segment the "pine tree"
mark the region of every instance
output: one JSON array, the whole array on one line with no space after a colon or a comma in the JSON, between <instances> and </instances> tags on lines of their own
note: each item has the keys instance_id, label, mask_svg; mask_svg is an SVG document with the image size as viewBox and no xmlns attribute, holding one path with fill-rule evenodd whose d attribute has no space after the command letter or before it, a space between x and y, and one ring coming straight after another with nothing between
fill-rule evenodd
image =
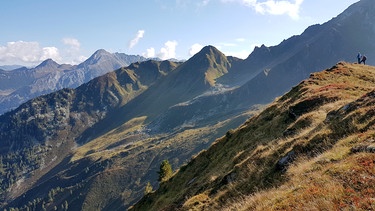
<instances>
[{"instance_id":1,"label":"pine tree","mask_svg":"<svg viewBox=\"0 0 375 211\"><path fill-rule=\"evenodd\" d=\"M158 181L162 182L166 181L170 178L172 177L173 173L172 168L168 161L169 160L163 160L160 166L160 171L158 172L159 176Z\"/></svg>"}]
</instances>

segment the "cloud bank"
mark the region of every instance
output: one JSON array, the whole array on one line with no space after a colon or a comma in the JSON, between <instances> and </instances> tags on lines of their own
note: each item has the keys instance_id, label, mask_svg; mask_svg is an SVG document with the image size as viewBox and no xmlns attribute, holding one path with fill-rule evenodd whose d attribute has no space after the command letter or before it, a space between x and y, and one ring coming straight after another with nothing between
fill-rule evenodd
<instances>
[{"instance_id":1,"label":"cloud bank","mask_svg":"<svg viewBox=\"0 0 375 211\"><path fill-rule=\"evenodd\" d=\"M15 41L16 42L9 42L4 46L0 46L0 62L6 64L18 64L23 65L27 64L32 65L39 63L44 60L50 58L56 61L62 61L59 50L55 47L41 47L38 42Z\"/></svg>"},{"instance_id":2,"label":"cloud bank","mask_svg":"<svg viewBox=\"0 0 375 211\"><path fill-rule=\"evenodd\" d=\"M38 42L32 41L31 42L25 41L19 41L7 42L5 46L0 46L0 64L11 65L18 65L33 66L38 64L47 59L51 59L59 63L63 63L76 64L80 63L88 58L81 55L81 44L77 39L73 38L65 38L61 40L64 45L62 50L54 46L42 47Z\"/></svg>"}]
</instances>

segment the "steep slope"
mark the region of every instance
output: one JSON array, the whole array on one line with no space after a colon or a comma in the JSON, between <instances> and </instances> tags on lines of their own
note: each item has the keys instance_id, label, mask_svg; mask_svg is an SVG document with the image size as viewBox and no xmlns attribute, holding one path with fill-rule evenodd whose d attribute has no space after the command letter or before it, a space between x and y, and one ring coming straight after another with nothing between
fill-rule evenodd
<instances>
[{"instance_id":1,"label":"steep slope","mask_svg":"<svg viewBox=\"0 0 375 211\"><path fill-rule=\"evenodd\" d=\"M42 196L61 183L50 183L52 176L60 171L78 171L73 167L78 164L85 165L97 165L89 160L84 159L76 163L67 163L71 154L77 146L76 140L85 130L104 118L108 114L120 107L144 91L157 80L163 77L179 64L167 61L163 62L148 61L138 67L128 68L123 68L100 77L75 89L66 89L50 94L36 98L24 104L15 110L0 116L0 122L1 180L1 194L2 206L9 202L16 204L24 202L25 198ZM82 176L78 176L66 181L66 185L77 186L77 180ZM31 195L24 196L17 199L20 195L24 193L33 186L36 187L37 192L30 191ZM143 79L136 73L141 71L149 72L140 74L154 76ZM101 170L99 161L99 167L95 169L94 174ZM139 70L141 66L148 66L148 69ZM41 191L38 187L48 191Z\"/></svg>"},{"instance_id":2,"label":"steep slope","mask_svg":"<svg viewBox=\"0 0 375 211\"><path fill-rule=\"evenodd\" d=\"M169 181L162 183L156 192L146 195L132 210L215 210L219 209L236 210L271 210L307 208L321 210L342 208L373 209L373 191L375 182L372 176L374 172L373 136L374 132L374 98L373 87L375 83L375 67L345 63L340 63L335 66L322 72L315 73L270 105L264 111L250 119L238 129L227 132L226 136L219 139L207 150L201 153L176 173Z\"/></svg>"},{"instance_id":3,"label":"steep slope","mask_svg":"<svg viewBox=\"0 0 375 211\"><path fill-rule=\"evenodd\" d=\"M127 66L134 62L147 60L145 57L129 55L118 53L112 54L102 49L95 52L92 56L82 63L75 66L64 64L60 65L50 59L45 60L41 64L34 68L22 68L10 71L0 71L0 114L15 108L27 100L65 88L75 88L82 84L87 82L94 78L119 68Z\"/></svg>"}]
</instances>

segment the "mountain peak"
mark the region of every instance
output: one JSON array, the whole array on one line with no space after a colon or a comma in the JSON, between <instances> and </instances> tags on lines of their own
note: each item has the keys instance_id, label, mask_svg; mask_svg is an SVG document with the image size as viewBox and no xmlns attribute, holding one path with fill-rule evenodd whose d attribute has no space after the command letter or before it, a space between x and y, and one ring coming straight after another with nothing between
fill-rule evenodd
<instances>
[{"instance_id":1,"label":"mountain peak","mask_svg":"<svg viewBox=\"0 0 375 211\"><path fill-rule=\"evenodd\" d=\"M231 65L226 56L215 47L210 45L205 47L200 51L183 64L186 73L181 75L186 81L186 77L191 77L192 74L199 78L204 78L203 84L212 86L215 84L215 80L219 77L227 73ZM193 79L196 81L198 79ZM184 75L186 74L191 76Z\"/></svg>"},{"instance_id":2,"label":"mountain peak","mask_svg":"<svg viewBox=\"0 0 375 211\"><path fill-rule=\"evenodd\" d=\"M93 56L100 55L105 55L112 54L107 51L103 49L100 49L96 51L93 55Z\"/></svg>"},{"instance_id":3,"label":"mountain peak","mask_svg":"<svg viewBox=\"0 0 375 211\"><path fill-rule=\"evenodd\" d=\"M200 55L205 54L222 54L222 52L221 52L215 47L211 45L209 45L204 47L196 54Z\"/></svg>"},{"instance_id":4,"label":"mountain peak","mask_svg":"<svg viewBox=\"0 0 375 211\"><path fill-rule=\"evenodd\" d=\"M44 61L35 68L49 67L54 68L55 68L59 66L60 65L53 60L49 58L50 59L48 59Z\"/></svg>"},{"instance_id":5,"label":"mountain peak","mask_svg":"<svg viewBox=\"0 0 375 211\"><path fill-rule=\"evenodd\" d=\"M88 60L97 60L102 57L105 56L111 56L113 55L109 52L103 49L100 49L96 51Z\"/></svg>"},{"instance_id":6,"label":"mountain peak","mask_svg":"<svg viewBox=\"0 0 375 211\"><path fill-rule=\"evenodd\" d=\"M202 49L191 58L188 61L190 60L194 62L195 62L199 61L203 59L205 60L208 58L215 58L216 60L225 57L225 55L215 47L210 45L203 47Z\"/></svg>"},{"instance_id":7,"label":"mountain peak","mask_svg":"<svg viewBox=\"0 0 375 211\"><path fill-rule=\"evenodd\" d=\"M80 66L90 65L100 62L98 61L104 58L114 58L113 54L103 49L99 49L87 59L87 60L80 64Z\"/></svg>"}]
</instances>

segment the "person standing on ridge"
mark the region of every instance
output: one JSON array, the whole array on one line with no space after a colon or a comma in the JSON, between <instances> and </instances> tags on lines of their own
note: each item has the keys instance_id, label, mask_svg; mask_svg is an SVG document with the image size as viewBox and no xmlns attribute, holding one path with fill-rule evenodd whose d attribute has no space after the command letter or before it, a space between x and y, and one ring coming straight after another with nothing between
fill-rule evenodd
<instances>
[{"instance_id":1,"label":"person standing on ridge","mask_svg":"<svg viewBox=\"0 0 375 211\"><path fill-rule=\"evenodd\" d=\"M361 63L362 61L365 66L367 58L365 55L364 55L362 57Z\"/></svg>"},{"instance_id":2,"label":"person standing on ridge","mask_svg":"<svg viewBox=\"0 0 375 211\"><path fill-rule=\"evenodd\" d=\"M357 56L358 64L361 64L361 61L362 57L360 51Z\"/></svg>"}]
</instances>

